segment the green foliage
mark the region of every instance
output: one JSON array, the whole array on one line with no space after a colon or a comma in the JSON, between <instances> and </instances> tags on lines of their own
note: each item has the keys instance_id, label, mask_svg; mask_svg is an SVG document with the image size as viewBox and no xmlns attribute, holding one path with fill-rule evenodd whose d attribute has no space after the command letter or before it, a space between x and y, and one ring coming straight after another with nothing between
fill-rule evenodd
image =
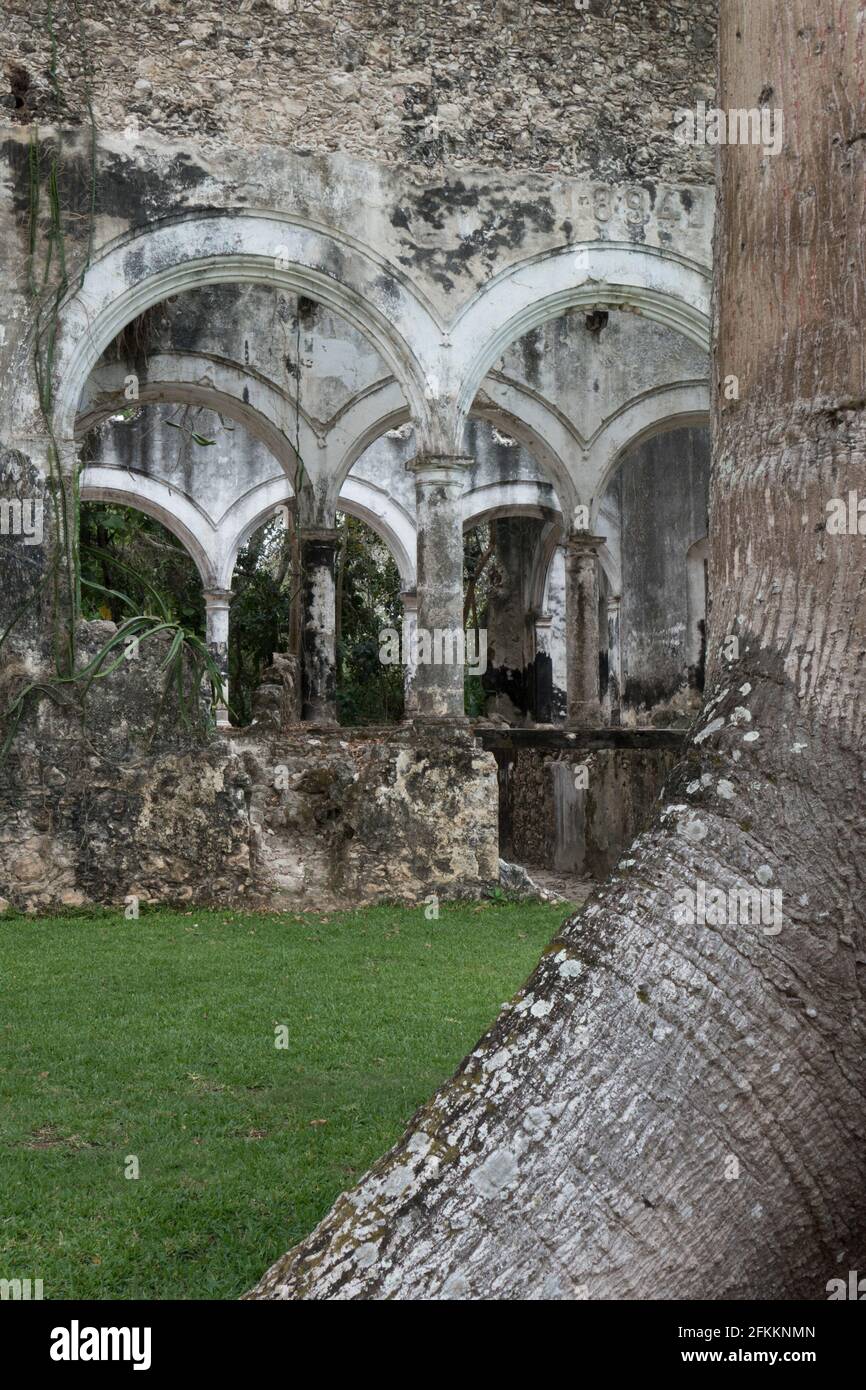
<instances>
[{"instance_id":1,"label":"green foliage","mask_svg":"<svg viewBox=\"0 0 866 1390\"><path fill-rule=\"evenodd\" d=\"M80 509L80 538L83 617L88 619L103 618L119 623L130 615L130 603L134 612L171 618L199 637L204 637L204 604L201 581L195 565L181 543L156 520L131 507L82 502Z\"/></svg>"},{"instance_id":2,"label":"green foliage","mask_svg":"<svg viewBox=\"0 0 866 1390\"><path fill-rule=\"evenodd\" d=\"M483 717L486 711L487 693L483 687L482 677L475 675L471 675L467 673L464 679L464 695L465 713L470 717Z\"/></svg>"},{"instance_id":3,"label":"green foliage","mask_svg":"<svg viewBox=\"0 0 866 1390\"><path fill-rule=\"evenodd\" d=\"M404 695L403 668L398 665L385 665L379 660L380 632L388 627L402 633L401 581L397 565L384 543L365 523L351 516L339 514L338 525L341 543L338 559L337 588L340 617L340 633L338 645L338 709L340 721L347 726L396 722L402 717Z\"/></svg>"},{"instance_id":4,"label":"green foliage","mask_svg":"<svg viewBox=\"0 0 866 1390\"><path fill-rule=\"evenodd\" d=\"M184 625L194 635L204 638L204 600L197 570L187 552L159 522L133 508L87 502L81 506L81 554L84 616L122 621L132 612L155 615ZM341 541L337 577L342 622L338 650L338 705L343 724L376 724L400 720L403 706L403 672L400 666L384 666L379 660L380 632L389 626L401 631L402 614L400 574L385 545L362 521L341 515L338 522ZM229 685L233 723L244 725L251 721L253 695L275 651L286 650L293 589L299 582L291 571L290 534L276 517L259 528L239 554L233 578L229 647Z\"/></svg>"},{"instance_id":5,"label":"green foliage","mask_svg":"<svg viewBox=\"0 0 866 1390\"><path fill-rule=\"evenodd\" d=\"M293 586L299 581L291 575L290 534L278 519L272 519L259 528L239 554L232 582L233 597L230 616L229 657L229 684L232 720L239 725L249 724L252 717L252 697L260 681L262 669L269 664L275 651L286 650Z\"/></svg>"}]
</instances>

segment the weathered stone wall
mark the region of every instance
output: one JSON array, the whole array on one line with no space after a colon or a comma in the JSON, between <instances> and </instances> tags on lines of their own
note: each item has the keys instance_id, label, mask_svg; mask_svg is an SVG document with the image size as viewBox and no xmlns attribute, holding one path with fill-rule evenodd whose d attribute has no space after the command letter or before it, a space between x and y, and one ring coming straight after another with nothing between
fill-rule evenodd
<instances>
[{"instance_id":1,"label":"weathered stone wall","mask_svg":"<svg viewBox=\"0 0 866 1390\"><path fill-rule=\"evenodd\" d=\"M278 143L320 154L336 150L424 168L492 165L504 169L591 174L605 180L653 178L711 180L711 150L687 150L670 140L672 110L713 94L715 0L590 0L585 13L568 0L298 0L246 0L218 6L210 0L156 0L146 6L123 0L108 9L94 0L54 0L60 90L83 111L88 75L93 109L100 129L152 131L166 138L195 138L204 149L229 141L246 147ZM33 7L24 0L6 0L6 109L17 121L63 117L48 76L51 35L45 17L35 25Z\"/></svg>"},{"instance_id":2,"label":"weathered stone wall","mask_svg":"<svg viewBox=\"0 0 866 1390\"><path fill-rule=\"evenodd\" d=\"M479 748L470 733L402 728L378 730L297 731L262 740L253 729L232 739L233 748L250 773L250 819L256 877L271 900L321 905L383 901L415 901L432 892L445 897L475 896L498 881L498 823L496 769L492 756Z\"/></svg>"},{"instance_id":3,"label":"weathered stone wall","mask_svg":"<svg viewBox=\"0 0 866 1390\"><path fill-rule=\"evenodd\" d=\"M482 732L483 744L495 754L499 771L501 852L504 859L580 877L604 879L646 823L666 776L678 759L680 738L670 733L639 734L613 730L577 735L537 731ZM576 786L581 768L587 769L587 787Z\"/></svg>"},{"instance_id":4,"label":"weathered stone wall","mask_svg":"<svg viewBox=\"0 0 866 1390\"><path fill-rule=\"evenodd\" d=\"M498 881L496 763L467 732L424 733L410 729L276 734L266 725L255 725L240 736L201 738L177 724L171 699L155 732L152 719L160 701L162 651L141 652L92 689L83 721L77 706L64 710L46 699L24 719L0 770L0 904L34 912L88 902L123 904L127 899L324 908L391 900L416 903L427 895L476 896ZM110 623L91 623L81 628L84 660L114 631Z\"/></svg>"},{"instance_id":5,"label":"weathered stone wall","mask_svg":"<svg viewBox=\"0 0 866 1390\"><path fill-rule=\"evenodd\" d=\"M50 563L50 541L56 532L54 507L47 479L28 456L19 451L0 447L0 632L3 636L2 660L6 667L32 669L36 646L44 639L44 614Z\"/></svg>"}]
</instances>

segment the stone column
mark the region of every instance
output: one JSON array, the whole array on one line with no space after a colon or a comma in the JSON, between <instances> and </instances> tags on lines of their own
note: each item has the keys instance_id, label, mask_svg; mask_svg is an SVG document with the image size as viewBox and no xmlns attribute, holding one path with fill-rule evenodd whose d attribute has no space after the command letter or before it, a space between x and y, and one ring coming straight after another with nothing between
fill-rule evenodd
<instances>
[{"instance_id":1,"label":"stone column","mask_svg":"<svg viewBox=\"0 0 866 1390\"><path fill-rule=\"evenodd\" d=\"M335 559L339 535L335 529L303 528L300 533L302 580L302 716L305 722L336 724L336 662Z\"/></svg>"},{"instance_id":2,"label":"stone column","mask_svg":"<svg viewBox=\"0 0 866 1390\"><path fill-rule=\"evenodd\" d=\"M533 668L532 716L537 723L548 724L553 722L553 698L552 632L553 620L548 614L536 615L534 620L536 649Z\"/></svg>"},{"instance_id":3,"label":"stone column","mask_svg":"<svg viewBox=\"0 0 866 1390\"><path fill-rule=\"evenodd\" d=\"M229 611L232 597L232 590L215 589L203 591L206 608L206 645L222 677L222 698L217 700L215 707L215 717L218 728L229 726L228 701L228 668Z\"/></svg>"},{"instance_id":4,"label":"stone column","mask_svg":"<svg viewBox=\"0 0 866 1390\"><path fill-rule=\"evenodd\" d=\"M613 595L609 598L607 609L609 669L610 719L611 725L619 725L621 721L621 635L620 631L621 611L621 596Z\"/></svg>"},{"instance_id":5,"label":"stone column","mask_svg":"<svg viewBox=\"0 0 866 1390\"><path fill-rule=\"evenodd\" d=\"M596 726L601 722L599 690L598 571L598 553L605 539L586 532L572 532L566 540L565 589L567 681L567 725L571 727Z\"/></svg>"},{"instance_id":6,"label":"stone column","mask_svg":"<svg viewBox=\"0 0 866 1390\"><path fill-rule=\"evenodd\" d=\"M465 723L464 698L465 642L463 619L463 540L461 498L471 458L465 455L419 455L405 466L415 475L416 495L418 627L418 666L415 679L416 699L415 719Z\"/></svg>"},{"instance_id":7,"label":"stone column","mask_svg":"<svg viewBox=\"0 0 866 1390\"><path fill-rule=\"evenodd\" d=\"M401 593L403 608L402 641L404 680L404 718L410 718L417 712L417 696L415 684L417 665L415 657L415 643L417 630L418 598L416 590L408 590Z\"/></svg>"}]
</instances>

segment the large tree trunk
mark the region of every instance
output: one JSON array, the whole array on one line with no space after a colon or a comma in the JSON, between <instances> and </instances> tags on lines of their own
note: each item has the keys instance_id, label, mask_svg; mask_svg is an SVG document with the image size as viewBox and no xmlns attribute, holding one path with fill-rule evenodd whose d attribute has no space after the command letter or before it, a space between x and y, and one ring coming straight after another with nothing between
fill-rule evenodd
<instances>
[{"instance_id":1,"label":"large tree trunk","mask_svg":"<svg viewBox=\"0 0 866 1390\"><path fill-rule=\"evenodd\" d=\"M742 145L721 150L717 264L711 613L706 704L655 823L583 912L566 923L531 979L452 1079L414 1119L406 1135L298 1247L273 1266L251 1296L263 1298L827 1298L826 1281L866 1267L866 1006L863 724L859 696L865 647L864 537L827 533L827 503L854 490L866 498L864 179L866 116L863 5L853 0L721 0L721 107L750 109L762 99L785 113L785 145L778 158ZM700 881L715 888L780 888L784 925L687 925L676 890L697 892ZM739 378L739 400L725 400L724 381Z\"/></svg>"}]
</instances>

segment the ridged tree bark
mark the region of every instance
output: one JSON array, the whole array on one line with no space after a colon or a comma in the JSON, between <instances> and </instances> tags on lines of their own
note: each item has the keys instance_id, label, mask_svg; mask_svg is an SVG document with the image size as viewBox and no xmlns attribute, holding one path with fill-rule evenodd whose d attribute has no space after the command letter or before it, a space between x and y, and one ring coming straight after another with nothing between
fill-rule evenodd
<instances>
[{"instance_id":1,"label":"ridged tree bark","mask_svg":"<svg viewBox=\"0 0 866 1390\"><path fill-rule=\"evenodd\" d=\"M866 932L864 729L860 696L866 652L866 536L830 533L828 503L866 493L866 218L866 82L863 4L855 0L721 0L719 106L736 109L766 105L784 112L784 148L777 158L757 147L727 146L720 151L714 355L711 611L706 704L650 828L582 913L567 922L525 987L398 1143L298 1246L272 1267L249 1298L681 1299L827 1298L827 1281L866 1266ZM746 887L782 890L783 925L688 925L677 889L697 893L699 883L723 890Z\"/></svg>"}]
</instances>

